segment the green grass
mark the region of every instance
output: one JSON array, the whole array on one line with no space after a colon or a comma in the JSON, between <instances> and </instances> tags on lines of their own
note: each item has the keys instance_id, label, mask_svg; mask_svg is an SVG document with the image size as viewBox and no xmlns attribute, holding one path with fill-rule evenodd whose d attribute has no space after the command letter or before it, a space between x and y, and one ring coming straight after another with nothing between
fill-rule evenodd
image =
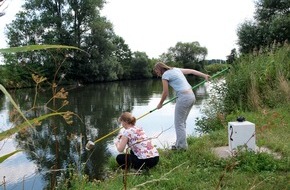
<instances>
[{"instance_id":1,"label":"green grass","mask_svg":"<svg viewBox=\"0 0 290 190\"><path fill-rule=\"evenodd\" d=\"M273 155L265 153L241 152L235 157L224 159L219 158L212 152L212 148L227 145L227 125L223 129L201 137L191 138L188 139L189 149L184 151L160 150L160 162L156 167L147 172L144 172L140 175L136 175L132 172L128 171L126 176L120 169L118 169L112 158L108 164L108 178L103 181L88 182L84 176L73 176L70 181L71 189L100 189L104 190L121 189L139 189L150 190L154 189L167 190L173 190L204 189L208 190L215 189L235 189L233 190L256 189L262 190L267 189L290 189L290 122L289 107L270 110L264 110L260 112L251 112L239 113L239 115L243 115L247 120L255 123L257 136L256 141L257 145L265 147L277 152L282 155L282 159L276 159ZM229 115L226 121L233 121L237 117L234 115ZM57 189L66 189L65 183Z\"/></svg>"}]
</instances>

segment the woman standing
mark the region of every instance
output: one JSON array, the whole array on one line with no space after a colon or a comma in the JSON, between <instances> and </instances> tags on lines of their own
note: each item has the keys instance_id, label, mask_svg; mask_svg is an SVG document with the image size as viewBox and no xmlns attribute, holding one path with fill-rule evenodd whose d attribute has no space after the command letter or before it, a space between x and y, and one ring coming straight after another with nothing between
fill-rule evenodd
<instances>
[{"instance_id":1,"label":"woman standing","mask_svg":"<svg viewBox=\"0 0 290 190\"><path fill-rule=\"evenodd\" d=\"M131 167L135 169L146 168L151 168L155 166L159 161L159 154L157 150L153 145L150 139L148 138L143 130L135 125L137 119L128 112L124 112L120 117L119 120L124 128L124 130L119 139L119 141L115 142L116 147L119 152L123 152L127 144L130 149L130 154L121 154L117 155L116 160L117 162L123 169Z\"/></svg>"},{"instance_id":2,"label":"woman standing","mask_svg":"<svg viewBox=\"0 0 290 190\"><path fill-rule=\"evenodd\" d=\"M175 146L172 146L172 149L181 149L186 150L188 147L186 136L186 121L189 113L196 99L191 86L184 75L191 74L205 78L207 81L211 77L208 75L193 69L187 69L171 67L162 62L157 62L154 67L154 71L158 77L162 77L162 81L163 89L161 100L157 106L157 110L158 109L162 108L163 103L167 97L169 93L169 84L173 88L176 93L177 98L176 102L175 111L174 122L176 134L176 141Z\"/></svg>"}]
</instances>

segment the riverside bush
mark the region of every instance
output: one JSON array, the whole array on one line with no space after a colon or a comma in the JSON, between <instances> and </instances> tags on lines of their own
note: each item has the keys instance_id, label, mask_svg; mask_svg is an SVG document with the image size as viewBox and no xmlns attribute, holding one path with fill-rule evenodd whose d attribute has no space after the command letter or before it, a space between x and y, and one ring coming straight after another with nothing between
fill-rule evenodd
<instances>
[{"instance_id":1,"label":"riverside bush","mask_svg":"<svg viewBox=\"0 0 290 190\"><path fill-rule=\"evenodd\" d=\"M201 118L197 118L196 123L197 127L196 130L200 133L207 133L221 129L225 122L224 118L228 115L233 113L237 113L241 111L256 111L271 108L275 108L286 105L289 105L290 99L290 81L289 83L290 75L290 60L289 45L285 44L285 46L275 51L275 53L270 52L266 52L260 55L245 55L236 60L229 71L225 76L225 82L221 84L213 84L213 95L209 97L206 108L203 111L205 115Z\"/></svg>"},{"instance_id":2,"label":"riverside bush","mask_svg":"<svg viewBox=\"0 0 290 190\"><path fill-rule=\"evenodd\" d=\"M230 113L239 110L243 110L254 111L263 108L272 108L277 107L282 104L288 103L289 99L290 85L289 81L290 77L290 62L289 45L285 45L285 47L279 49L274 53L268 53L268 52L258 56L250 55L246 55L238 59L226 77L226 88L224 103L226 113Z\"/></svg>"},{"instance_id":3,"label":"riverside bush","mask_svg":"<svg viewBox=\"0 0 290 190\"><path fill-rule=\"evenodd\" d=\"M229 67L231 66L228 64L219 64L215 63L217 64L210 64L205 66L205 70L207 73L211 75L216 73Z\"/></svg>"},{"instance_id":4,"label":"riverside bush","mask_svg":"<svg viewBox=\"0 0 290 190\"><path fill-rule=\"evenodd\" d=\"M225 91L225 80L223 78L212 81L208 99L206 103L204 105L204 109L201 111L205 114L201 118L197 118L196 121L196 131L202 134L211 133L209 132L216 131L222 129L225 121L225 117L224 112L225 114L225 108L223 103L225 95L224 93Z\"/></svg>"}]
</instances>

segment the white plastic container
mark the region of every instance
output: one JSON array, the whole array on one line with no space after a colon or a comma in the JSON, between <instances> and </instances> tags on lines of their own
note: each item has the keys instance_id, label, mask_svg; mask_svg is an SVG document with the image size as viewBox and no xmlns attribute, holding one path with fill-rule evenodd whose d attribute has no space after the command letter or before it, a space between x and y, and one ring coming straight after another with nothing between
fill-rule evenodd
<instances>
[{"instance_id":1,"label":"white plastic container","mask_svg":"<svg viewBox=\"0 0 290 190\"><path fill-rule=\"evenodd\" d=\"M255 139L256 141L255 128L255 124L252 123L247 121L240 122L236 121L237 122L229 122L228 125L228 133L229 147L230 151L238 150L237 149L238 147L245 148L249 150L256 151L256 144Z\"/></svg>"}]
</instances>

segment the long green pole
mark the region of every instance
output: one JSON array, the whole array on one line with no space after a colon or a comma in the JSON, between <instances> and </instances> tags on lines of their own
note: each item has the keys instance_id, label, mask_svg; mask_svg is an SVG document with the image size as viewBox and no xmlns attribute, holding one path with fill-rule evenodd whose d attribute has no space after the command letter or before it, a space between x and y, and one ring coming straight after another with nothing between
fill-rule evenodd
<instances>
[{"instance_id":1,"label":"long green pole","mask_svg":"<svg viewBox=\"0 0 290 190\"><path fill-rule=\"evenodd\" d=\"M120 127L107 134L102 137L101 137L94 141L94 144L104 139L120 130L120 129L124 127L121 126ZM220 75L229 69L230 68L226 68L221 71L216 73L217 74L212 75L210 79L212 80L213 79ZM154 108L154 109L142 115L135 119L138 120L153 112L157 110L157 108ZM198 87L202 85L207 81L205 80L192 87L192 89L196 89ZM163 102L163 106L173 101L174 100L178 98L176 97L173 98L169 100L164 103Z\"/></svg>"}]
</instances>

